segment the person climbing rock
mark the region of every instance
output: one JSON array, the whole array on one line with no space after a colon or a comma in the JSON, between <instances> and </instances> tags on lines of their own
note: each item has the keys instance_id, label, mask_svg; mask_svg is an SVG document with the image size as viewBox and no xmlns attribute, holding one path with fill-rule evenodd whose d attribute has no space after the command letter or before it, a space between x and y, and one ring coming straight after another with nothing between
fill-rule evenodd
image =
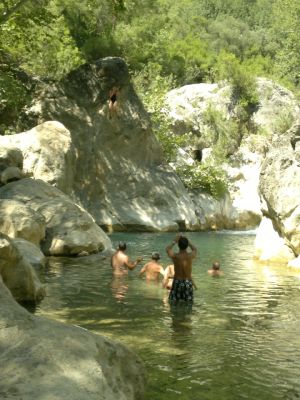
<instances>
[{"instance_id":1,"label":"person climbing rock","mask_svg":"<svg viewBox=\"0 0 300 400\"><path fill-rule=\"evenodd\" d=\"M109 92L109 101L108 105L109 111L109 119L111 119L118 114L118 104L119 88L114 86Z\"/></svg>"}]
</instances>

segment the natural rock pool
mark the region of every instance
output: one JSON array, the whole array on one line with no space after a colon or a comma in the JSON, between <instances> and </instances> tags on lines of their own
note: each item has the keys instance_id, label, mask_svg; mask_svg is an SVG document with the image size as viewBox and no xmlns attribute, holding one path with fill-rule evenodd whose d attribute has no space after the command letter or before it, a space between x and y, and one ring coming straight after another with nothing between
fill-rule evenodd
<instances>
[{"instance_id":1,"label":"natural rock pool","mask_svg":"<svg viewBox=\"0 0 300 400\"><path fill-rule=\"evenodd\" d=\"M264 266L252 262L254 235L250 233L192 233L186 234L198 249L198 256L193 269L193 275L198 287L195 293L195 301L191 311L183 307L170 308L166 301L167 292L159 286L148 284L137 276L140 267L129 273L127 278L114 280L111 273L110 260L97 255L79 258L50 258L43 280L47 283L47 296L37 309L35 314L45 316L76 325L110 337L123 343L135 351L143 360L148 372L146 400L235 400L239 399L260 400L290 400L300 398L300 272L281 266ZM110 236L116 246L119 240L126 240L129 254L133 258L141 254L147 262L153 250L161 252L163 266L170 264L165 252L165 246L174 238L175 234L121 233ZM206 273L214 259L219 259L225 276L212 278Z\"/></svg>"}]
</instances>

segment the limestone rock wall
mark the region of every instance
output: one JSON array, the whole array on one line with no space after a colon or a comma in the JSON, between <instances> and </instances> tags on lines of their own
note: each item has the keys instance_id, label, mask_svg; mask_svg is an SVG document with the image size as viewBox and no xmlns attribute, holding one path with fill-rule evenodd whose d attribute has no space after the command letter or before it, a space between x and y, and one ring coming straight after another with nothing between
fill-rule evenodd
<instances>
[{"instance_id":1,"label":"limestone rock wall","mask_svg":"<svg viewBox=\"0 0 300 400\"><path fill-rule=\"evenodd\" d=\"M58 184L58 178L50 182L69 194L69 187L72 182L72 195L74 200L90 212L100 226L114 230L139 229L152 231L177 230L181 228L193 229L197 224L197 220L192 202L179 179L173 171L162 165L162 150L151 129L150 120L132 86L126 65L121 58L104 58L92 65L85 65L70 74L58 84L44 86L36 94L35 101L23 116L24 124L33 126L52 120L59 121L70 131L75 160L73 178L68 181L65 187ZM117 101L112 109L109 100L113 89L117 87ZM45 149L50 144L46 134L44 141ZM38 177L35 171L31 168L34 177Z\"/></svg>"},{"instance_id":2,"label":"limestone rock wall","mask_svg":"<svg viewBox=\"0 0 300 400\"><path fill-rule=\"evenodd\" d=\"M300 145L300 124L298 120L292 128L283 135L278 135L274 136L271 149L267 154L262 167L260 178L260 191L266 204L264 213L272 222L275 230L296 257L300 254Z\"/></svg>"},{"instance_id":3,"label":"limestone rock wall","mask_svg":"<svg viewBox=\"0 0 300 400\"><path fill-rule=\"evenodd\" d=\"M295 230L297 215L297 202L299 177L296 171L299 131L294 133L288 140L288 146L277 145L278 158L282 161L282 166L275 162L276 154L272 137L276 134L280 137L285 137L288 129L292 127L299 116L299 103L290 91L275 83L265 78L257 78L257 89L259 100L258 108L254 111L250 121L259 133L254 132L248 137L243 139L239 148L235 150L229 160L229 165L223 165L229 179L229 194L223 199L217 201L204 194L193 191L192 195L196 213L199 218L201 228L253 229L260 223L263 214L266 214L263 205L265 199L268 204L268 214L271 219L279 212L278 224L278 229L287 240L292 248L298 252L298 234ZM194 84L172 90L168 94L162 111L171 119L173 132L178 135L188 132L192 133L198 147L202 152L202 161L210 157L209 149L212 144L212 134L208 134L210 128L205 117L206 110L211 109L220 113L225 120L229 122L236 112L236 105L231 95L231 89L228 85L216 84ZM266 173L262 173L261 185L259 186L261 166L263 161ZM280 216L283 209L289 214L289 218ZM275 207L272 197L273 188L277 201ZM287 182L290 195L285 189L285 179ZM291 165L287 172L289 161ZM285 200L283 197L285 191Z\"/></svg>"}]
</instances>

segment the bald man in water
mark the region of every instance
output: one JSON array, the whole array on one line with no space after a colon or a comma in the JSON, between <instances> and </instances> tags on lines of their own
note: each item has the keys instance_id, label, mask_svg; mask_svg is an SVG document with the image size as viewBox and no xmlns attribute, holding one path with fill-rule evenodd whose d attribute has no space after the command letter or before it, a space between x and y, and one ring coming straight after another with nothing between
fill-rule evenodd
<instances>
[{"instance_id":1,"label":"bald man in water","mask_svg":"<svg viewBox=\"0 0 300 400\"><path fill-rule=\"evenodd\" d=\"M215 261L212 263L212 267L209 271L208 269L208 274L212 276L221 276L223 275L223 271L220 270L220 263L219 261Z\"/></svg>"},{"instance_id":2,"label":"bald man in water","mask_svg":"<svg viewBox=\"0 0 300 400\"><path fill-rule=\"evenodd\" d=\"M175 239L166 249L168 256L172 259L174 266L174 278L171 290L169 294L169 301L172 303L176 303L180 300L184 300L186 302L193 302L193 290L192 267L192 261L196 258L197 252L196 247L185 237L179 234ZM179 252L174 254L173 247L176 243L179 248ZM186 251L189 247L192 251Z\"/></svg>"},{"instance_id":3,"label":"bald man in water","mask_svg":"<svg viewBox=\"0 0 300 400\"><path fill-rule=\"evenodd\" d=\"M111 260L111 264L113 271L114 275L120 275L127 274L129 268L129 270L133 270L138 264L138 263L142 261L142 257L138 257L135 262L130 261L128 255L125 254L126 249L127 247L125 242L120 242L117 251L112 255Z\"/></svg>"}]
</instances>

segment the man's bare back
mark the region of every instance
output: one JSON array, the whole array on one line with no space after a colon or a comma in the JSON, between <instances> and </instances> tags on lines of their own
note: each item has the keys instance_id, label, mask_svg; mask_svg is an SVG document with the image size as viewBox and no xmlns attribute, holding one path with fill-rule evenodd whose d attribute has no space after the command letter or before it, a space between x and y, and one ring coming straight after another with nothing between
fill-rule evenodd
<instances>
[{"instance_id":1,"label":"man's bare back","mask_svg":"<svg viewBox=\"0 0 300 400\"><path fill-rule=\"evenodd\" d=\"M158 253L153 253L152 258L153 259L144 265L139 274L140 275L141 275L145 273L147 282L148 281L159 281L160 275L163 276L164 274L164 270L162 266L158 262L159 258L160 258Z\"/></svg>"},{"instance_id":2,"label":"man's bare back","mask_svg":"<svg viewBox=\"0 0 300 400\"><path fill-rule=\"evenodd\" d=\"M168 256L173 260L174 266L174 279L178 279L183 280L188 279L192 279L192 263L196 256L197 252L196 248L187 240L187 247L182 250L180 249L179 253L174 253L172 248L174 244L178 243L180 237L176 237L173 243L169 246L166 249ZM188 253L186 250L188 246L192 251Z\"/></svg>"},{"instance_id":3,"label":"man's bare back","mask_svg":"<svg viewBox=\"0 0 300 400\"><path fill-rule=\"evenodd\" d=\"M172 260L174 264L174 278L171 290L169 296L169 300L173 303L177 303L180 299L188 302L193 302L193 286L195 287L192 277L192 262L196 257L197 253L197 249L190 243L188 239L182 236L176 236L175 240L173 241L171 245L167 246L166 251L168 255ZM174 244L178 244L179 249L179 253L174 253L173 248ZM186 251L190 246L191 252Z\"/></svg>"}]
</instances>

